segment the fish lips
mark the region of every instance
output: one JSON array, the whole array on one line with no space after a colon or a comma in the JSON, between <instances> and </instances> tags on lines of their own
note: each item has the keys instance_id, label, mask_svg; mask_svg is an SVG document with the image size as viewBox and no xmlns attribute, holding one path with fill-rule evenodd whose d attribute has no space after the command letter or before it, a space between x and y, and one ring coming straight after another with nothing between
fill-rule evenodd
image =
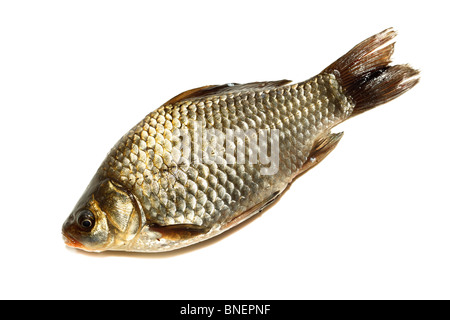
<instances>
[{"instance_id":1,"label":"fish lips","mask_svg":"<svg viewBox=\"0 0 450 320\"><path fill-rule=\"evenodd\" d=\"M81 249L85 249L83 245L78 241L69 235L63 232L62 236L64 241L67 246Z\"/></svg>"},{"instance_id":2,"label":"fish lips","mask_svg":"<svg viewBox=\"0 0 450 320\"><path fill-rule=\"evenodd\" d=\"M73 227L74 218L71 214L64 223L63 225L62 232L63 239L65 243L67 246L81 249L85 249L85 248L81 242L76 239L75 238L75 237L70 234L70 229L74 228Z\"/></svg>"}]
</instances>

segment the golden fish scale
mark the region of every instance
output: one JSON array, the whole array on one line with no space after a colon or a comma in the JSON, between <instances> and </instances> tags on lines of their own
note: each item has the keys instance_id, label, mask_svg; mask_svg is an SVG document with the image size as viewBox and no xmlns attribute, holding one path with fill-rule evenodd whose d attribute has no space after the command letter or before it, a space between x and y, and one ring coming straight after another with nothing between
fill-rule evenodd
<instances>
[{"instance_id":1,"label":"golden fish scale","mask_svg":"<svg viewBox=\"0 0 450 320\"><path fill-rule=\"evenodd\" d=\"M115 145L100 168L101 175L119 182L134 194L141 204L148 222L161 225L192 224L208 227L219 226L268 198L273 193L284 189L300 169L307 159L314 142L319 136L350 115L354 106L346 97L334 75L330 74L322 74L305 82L283 86L267 90L262 89L248 90L182 101L168 105L164 105L148 115L132 129ZM227 129L279 129L279 171L272 175L261 175L261 168L270 166L259 163L252 164L247 161L243 164L196 163L183 157L179 138L173 133L177 129L187 129L195 145L193 125L194 121L200 121L206 129L214 128L223 132ZM212 150L219 148L216 141L203 141L203 147ZM228 155L236 159L236 148ZM250 148L245 148L247 158Z\"/></svg>"}]
</instances>

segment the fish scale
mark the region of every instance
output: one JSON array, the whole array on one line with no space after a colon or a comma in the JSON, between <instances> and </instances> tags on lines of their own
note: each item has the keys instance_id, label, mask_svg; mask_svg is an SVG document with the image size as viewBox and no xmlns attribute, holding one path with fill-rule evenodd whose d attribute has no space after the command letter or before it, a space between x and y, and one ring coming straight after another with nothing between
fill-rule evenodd
<instances>
[{"instance_id":1,"label":"fish scale","mask_svg":"<svg viewBox=\"0 0 450 320\"><path fill-rule=\"evenodd\" d=\"M352 109L334 75L330 74L318 76L304 83L285 86L269 90L254 90L237 94L232 93L225 95L208 97L194 101L183 102L173 105L165 105L150 114L127 134L111 151L101 168L104 176L120 182L138 198L142 205L148 220L161 225L182 224L190 223L210 227L231 219L249 207L255 205L278 189L284 189L293 173L299 170L306 160L316 136L325 128L331 127L337 121L342 121L346 115L350 114ZM183 152L173 142L171 132L174 128L191 130L190 135L194 137L192 125L193 121L200 121L205 129L214 128L224 133L226 128L246 130L251 129L280 129L280 150L290 150L280 154L280 169L275 175L261 176L260 171L261 165L248 163L228 165L206 164L202 163L196 164L177 165L172 158L173 149L178 148L177 154ZM208 141L203 141L203 148L217 149L217 145L205 145ZM158 182L159 188L150 188L153 182ZM222 110L217 116L213 116L213 110ZM237 156L235 149L233 154L228 154L235 160ZM176 188L187 191L177 195ZM170 170L171 166L176 167L176 173ZM245 148L248 157L249 148Z\"/></svg>"},{"instance_id":2,"label":"fish scale","mask_svg":"<svg viewBox=\"0 0 450 320\"><path fill-rule=\"evenodd\" d=\"M67 245L89 251L117 250L151 252L174 250L206 240L232 228L267 208L286 191L289 184L322 161L336 146L342 137L342 133L332 133L331 129L340 123L397 97L417 85L419 72L406 65L390 65L394 43L389 44L396 34L392 29L388 29L363 41L316 76L306 81L293 84L288 80L207 86L186 91L176 96L148 115L117 142L102 164L73 210L63 225L63 236Z\"/></svg>"}]
</instances>

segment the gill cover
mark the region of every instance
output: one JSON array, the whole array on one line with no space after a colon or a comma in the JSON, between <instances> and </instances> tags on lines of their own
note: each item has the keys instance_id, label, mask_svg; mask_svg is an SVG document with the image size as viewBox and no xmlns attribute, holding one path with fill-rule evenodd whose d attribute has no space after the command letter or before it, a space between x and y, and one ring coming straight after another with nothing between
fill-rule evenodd
<instances>
[{"instance_id":1,"label":"gill cover","mask_svg":"<svg viewBox=\"0 0 450 320\"><path fill-rule=\"evenodd\" d=\"M120 240L127 241L131 240L139 230L141 225L140 212L139 207L134 197L119 185L109 180L105 180L100 185L97 191L93 196L101 210L106 216L110 226L109 227L111 231L115 230L115 235L116 241Z\"/></svg>"}]
</instances>

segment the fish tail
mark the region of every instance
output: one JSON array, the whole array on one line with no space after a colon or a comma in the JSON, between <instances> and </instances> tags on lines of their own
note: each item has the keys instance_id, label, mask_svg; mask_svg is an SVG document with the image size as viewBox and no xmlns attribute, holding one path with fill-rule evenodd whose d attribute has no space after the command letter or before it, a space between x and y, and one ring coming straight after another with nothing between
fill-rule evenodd
<instances>
[{"instance_id":1,"label":"fish tail","mask_svg":"<svg viewBox=\"0 0 450 320\"><path fill-rule=\"evenodd\" d=\"M351 99L355 105L352 116L360 114L377 106L383 104L396 98L415 86L419 80L419 71L414 69L407 65L390 65L395 43L391 41L397 34L391 27L361 42L344 55L329 66L321 73L331 73L337 76L346 93Z\"/></svg>"}]
</instances>

